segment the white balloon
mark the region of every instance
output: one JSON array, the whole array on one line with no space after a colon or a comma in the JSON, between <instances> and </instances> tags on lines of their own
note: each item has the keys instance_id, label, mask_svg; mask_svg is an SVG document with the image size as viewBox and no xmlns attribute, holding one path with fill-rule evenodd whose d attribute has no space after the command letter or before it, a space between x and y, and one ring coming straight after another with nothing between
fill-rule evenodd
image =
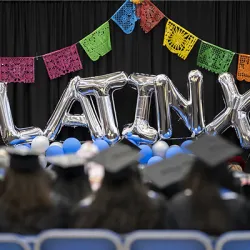
<instances>
[{"instance_id":1,"label":"white balloon","mask_svg":"<svg viewBox=\"0 0 250 250\"><path fill-rule=\"evenodd\" d=\"M54 142L49 145L51 146L58 146L62 148L63 146L63 144L59 142Z\"/></svg>"},{"instance_id":2,"label":"white balloon","mask_svg":"<svg viewBox=\"0 0 250 250\"><path fill-rule=\"evenodd\" d=\"M18 145L14 147L16 148L15 149L22 151L30 151L30 148L24 145Z\"/></svg>"},{"instance_id":3,"label":"white balloon","mask_svg":"<svg viewBox=\"0 0 250 250\"><path fill-rule=\"evenodd\" d=\"M169 146L165 141L159 141L155 143L152 147L153 155L155 156L159 156L163 158L165 158L166 151L168 150Z\"/></svg>"},{"instance_id":4,"label":"white balloon","mask_svg":"<svg viewBox=\"0 0 250 250\"><path fill-rule=\"evenodd\" d=\"M88 141L84 143L79 150L78 149L77 155L85 159L87 159L91 158L96 155L99 151L97 147L92 143L92 142Z\"/></svg>"},{"instance_id":5,"label":"white balloon","mask_svg":"<svg viewBox=\"0 0 250 250\"><path fill-rule=\"evenodd\" d=\"M92 141L86 141L86 142L82 144L81 148L86 150L90 149L94 146L95 146Z\"/></svg>"},{"instance_id":6,"label":"white balloon","mask_svg":"<svg viewBox=\"0 0 250 250\"><path fill-rule=\"evenodd\" d=\"M31 149L32 151L37 153L40 154L44 154L47 149L49 146L49 141L47 137L43 136L38 136L34 138L31 144Z\"/></svg>"}]
</instances>

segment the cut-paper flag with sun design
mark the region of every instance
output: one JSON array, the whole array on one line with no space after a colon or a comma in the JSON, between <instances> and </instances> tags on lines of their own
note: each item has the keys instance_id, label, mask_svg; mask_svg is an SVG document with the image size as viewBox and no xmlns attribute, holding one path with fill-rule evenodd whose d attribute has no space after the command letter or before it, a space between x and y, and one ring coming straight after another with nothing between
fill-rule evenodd
<instances>
[{"instance_id":1,"label":"cut-paper flag with sun design","mask_svg":"<svg viewBox=\"0 0 250 250\"><path fill-rule=\"evenodd\" d=\"M166 24L163 45L167 47L171 52L176 54L180 57L185 60L194 46L198 39L197 37L182 27L171 20L168 20Z\"/></svg>"}]
</instances>

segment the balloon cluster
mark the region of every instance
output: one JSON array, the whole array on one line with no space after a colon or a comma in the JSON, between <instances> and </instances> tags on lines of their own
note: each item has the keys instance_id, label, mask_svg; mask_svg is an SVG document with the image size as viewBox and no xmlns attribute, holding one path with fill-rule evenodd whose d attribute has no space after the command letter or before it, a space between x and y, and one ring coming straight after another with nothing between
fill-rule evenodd
<instances>
[{"instance_id":1,"label":"balloon cluster","mask_svg":"<svg viewBox=\"0 0 250 250\"><path fill-rule=\"evenodd\" d=\"M174 145L170 146L164 141L159 141L152 146L152 149L151 147L147 145L143 145L139 146L141 150L140 153L140 158L139 160L140 164L147 165L152 165L163 160L165 158L170 158L175 156L179 154L188 154L192 153L187 149L187 146L191 144L193 140L186 140L180 145L182 146Z\"/></svg>"},{"instance_id":2,"label":"balloon cluster","mask_svg":"<svg viewBox=\"0 0 250 250\"><path fill-rule=\"evenodd\" d=\"M45 157L51 157L60 155L71 154L76 154L84 158L89 158L101 151L105 150L105 149L109 148L109 144L104 140L98 139L94 142L88 141L81 145L81 143L78 139L74 138L70 138L66 139L63 143L59 142L54 142L50 144L48 138L44 136L37 136L29 143L18 144L13 147L23 151L32 151L41 155L42 157L42 165L46 168L47 164Z\"/></svg>"},{"instance_id":3,"label":"balloon cluster","mask_svg":"<svg viewBox=\"0 0 250 250\"><path fill-rule=\"evenodd\" d=\"M106 141L101 139L96 139L93 143L92 141L88 141L81 145L81 143L78 139L74 138L70 138L66 139L63 143L58 142L54 142L50 144L48 138L44 136L37 136L32 140L31 144L26 143L15 145L15 147L21 150L30 150L44 156L48 157L61 155L68 154L76 154L84 158L90 158L99 152L109 148L110 146ZM147 145L139 145L140 150L140 154L139 163L145 165L152 165L166 158L170 158L176 155L185 153L188 154L190 153L186 147L191 144L193 140L186 140L180 146L174 145L170 146L164 141L159 141L151 147ZM135 143L134 140L130 142Z\"/></svg>"}]
</instances>

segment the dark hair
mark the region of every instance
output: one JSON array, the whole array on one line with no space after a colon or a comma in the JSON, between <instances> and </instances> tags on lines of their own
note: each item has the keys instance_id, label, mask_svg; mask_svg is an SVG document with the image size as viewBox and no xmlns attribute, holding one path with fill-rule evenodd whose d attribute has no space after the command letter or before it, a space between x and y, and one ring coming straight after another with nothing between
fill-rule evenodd
<instances>
[{"instance_id":1,"label":"dark hair","mask_svg":"<svg viewBox=\"0 0 250 250\"><path fill-rule=\"evenodd\" d=\"M54 184L53 188L55 192L64 197L71 203L76 203L78 202L91 193L91 188L87 176L81 176L70 179L68 179L62 178L58 176Z\"/></svg>"},{"instance_id":2,"label":"dark hair","mask_svg":"<svg viewBox=\"0 0 250 250\"><path fill-rule=\"evenodd\" d=\"M0 199L1 204L5 206L6 215L14 219L19 219L23 218L24 214L34 209L39 208L48 208L52 207L53 203L50 194L50 182L48 174L43 170L45 169L40 169L35 172L25 173L18 172L8 167L3 183L3 193Z\"/></svg>"},{"instance_id":3,"label":"dark hair","mask_svg":"<svg viewBox=\"0 0 250 250\"><path fill-rule=\"evenodd\" d=\"M139 229L150 229L157 228L159 223L160 217L159 208L153 200L148 195L148 191L141 181L138 177L138 173L134 173L128 178L119 181L119 182L111 180L105 176L101 187L97 192L93 201L92 204L82 210L82 216L81 213L74 224L74 227L79 228L104 228L123 234Z\"/></svg>"},{"instance_id":4,"label":"dark hair","mask_svg":"<svg viewBox=\"0 0 250 250\"><path fill-rule=\"evenodd\" d=\"M230 230L230 225L228 224L230 220L225 203L220 196L219 190L219 186L218 181L215 174L218 171L210 169L201 162L197 160L194 165L187 177L185 183L186 188L192 189L191 203L192 223L192 228L198 230L203 231L211 235L218 235L225 232ZM222 167L227 167L225 166L219 166Z\"/></svg>"}]
</instances>

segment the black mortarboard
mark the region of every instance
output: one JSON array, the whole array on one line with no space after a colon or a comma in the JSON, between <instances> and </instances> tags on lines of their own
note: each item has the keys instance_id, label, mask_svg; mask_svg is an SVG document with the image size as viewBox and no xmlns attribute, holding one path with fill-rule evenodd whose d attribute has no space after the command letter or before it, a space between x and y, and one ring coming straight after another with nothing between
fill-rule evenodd
<instances>
[{"instance_id":1,"label":"black mortarboard","mask_svg":"<svg viewBox=\"0 0 250 250\"><path fill-rule=\"evenodd\" d=\"M143 170L143 175L145 175L147 179L151 181L153 185L160 189L160 190L165 188L170 185L183 180L183 179L190 170L195 160L194 156L188 155L183 155L185 154L181 155L175 156L174 157L161 161L153 165L145 167Z\"/></svg>"},{"instance_id":2,"label":"black mortarboard","mask_svg":"<svg viewBox=\"0 0 250 250\"><path fill-rule=\"evenodd\" d=\"M84 162L82 158L74 154L69 154L71 155L64 155L49 157L47 157L47 161L51 164L52 164L52 169L57 175L57 177L60 177L64 179L70 180L77 177L86 175L85 174L84 167Z\"/></svg>"},{"instance_id":3,"label":"black mortarboard","mask_svg":"<svg viewBox=\"0 0 250 250\"><path fill-rule=\"evenodd\" d=\"M113 179L121 179L126 177L133 172L129 171L126 171L132 168L133 167L138 164L139 155L139 151L138 151L127 145L121 143L117 143L117 144L110 148L101 152L97 155L88 161L99 163L98 164L104 166L105 170L105 178L110 177Z\"/></svg>"},{"instance_id":4,"label":"black mortarboard","mask_svg":"<svg viewBox=\"0 0 250 250\"><path fill-rule=\"evenodd\" d=\"M117 143L120 143L124 145L126 145L134 149L135 150L140 151L141 149L135 144L129 140L125 138L124 138Z\"/></svg>"},{"instance_id":5,"label":"black mortarboard","mask_svg":"<svg viewBox=\"0 0 250 250\"><path fill-rule=\"evenodd\" d=\"M12 169L19 172L26 173L32 173L37 171L41 169L42 167L39 159L39 155L34 153L35 152L27 151L25 149L25 151L13 148L6 148L6 150L8 153L10 157L9 166Z\"/></svg>"},{"instance_id":6,"label":"black mortarboard","mask_svg":"<svg viewBox=\"0 0 250 250\"><path fill-rule=\"evenodd\" d=\"M197 157L209 166L214 167L215 167L224 162L233 156L240 154L242 150L238 147L232 144L221 137L220 136L204 135L199 138L199 139L195 141L191 144L187 146L188 151L189 150Z\"/></svg>"}]
</instances>

